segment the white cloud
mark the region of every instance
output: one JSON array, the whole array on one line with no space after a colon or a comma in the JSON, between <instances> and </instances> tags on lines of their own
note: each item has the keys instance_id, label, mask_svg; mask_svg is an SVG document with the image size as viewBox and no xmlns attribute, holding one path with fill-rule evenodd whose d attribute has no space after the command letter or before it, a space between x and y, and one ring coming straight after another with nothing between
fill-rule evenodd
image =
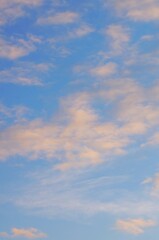
<instances>
[{"instance_id":1,"label":"white cloud","mask_svg":"<svg viewBox=\"0 0 159 240\"><path fill-rule=\"evenodd\" d=\"M156 222L152 220L138 219L129 219L127 220L118 220L116 224L117 229L122 230L120 231L128 232L128 233L136 235L144 233L144 230L147 228L152 227L156 225Z\"/></svg>"},{"instance_id":2,"label":"white cloud","mask_svg":"<svg viewBox=\"0 0 159 240\"><path fill-rule=\"evenodd\" d=\"M79 14L75 12L67 11L65 12L61 12L51 15L50 15L47 17L41 17L37 20L37 24L44 25L61 25L70 24L78 21L79 19Z\"/></svg>"}]
</instances>

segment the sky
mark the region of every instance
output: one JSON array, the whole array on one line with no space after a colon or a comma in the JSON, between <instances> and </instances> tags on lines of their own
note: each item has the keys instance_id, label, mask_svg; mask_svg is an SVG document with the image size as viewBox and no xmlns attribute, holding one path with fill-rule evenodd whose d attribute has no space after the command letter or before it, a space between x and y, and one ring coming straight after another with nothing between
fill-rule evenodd
<instances>
[{"instance_id":1,"label":"sky","mask_svg":"<svg viewBox=\"0 0 159 240\"><path fill-rule=\"evenodd\" d=\"M0 240L12 239L19 240L35 239L40 240L147 240L158 240L159 231L159 82L159 0L153 0L18 0L0 0L0 183Z\"/></svg>"}]
</instances>

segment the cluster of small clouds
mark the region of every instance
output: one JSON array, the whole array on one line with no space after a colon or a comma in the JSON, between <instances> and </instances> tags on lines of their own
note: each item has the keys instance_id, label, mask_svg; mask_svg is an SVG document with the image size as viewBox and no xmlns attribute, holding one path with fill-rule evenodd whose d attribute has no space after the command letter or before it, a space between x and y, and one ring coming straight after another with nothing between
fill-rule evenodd
<instances>
[{"instance_id":1,"label":"cluster of small clouds","mask_svg":"<svg viewBox=\"0 0 159 240\"><path fill-rule=\"evenodd\" d=\"M45 63L41 62L42 63L24 62L18 62L10 68L5 69L0 71L0 83L8 83L24 85L29 86L43 86L44 82L42 77L45 73L45 77L51 69L54 69L54 64L46 62ZM46 82L45 80L45 84L47 84Z\"/></svg>"},{"instance_id":2,"label":"cluster of small clouds","mask_svg":"<svg viewBox=\"0 0 159 240\"><path fill-rule=\"evenodd\" d=\"M0 103L0 123L2 126L6 124L8 119L13 119L14 122L19 122L19 121L21 122L25 120L26 115L28 115L29 111L30 110L26 107L21 105L17 106L10 107L5 105L2 103Z\"/></svg>"},{"instance_id":3,"label":"cluster of small clouds","mask_svg":"<svg viewBox=\"0 0 159 240\"><path fill-rule=\"evenodd\" d=\"M147 136L146 144L152 136L149 136L148 131L153 129L155 130L158 125L159 110L156 102L155 95L151 95L155 86L148 90L131 80L127 79L123 80L108 81L102 88L91 93L85 92L73 95L67 98L62 101L60 111L64 114L57 114L58 118L54 116L55 121L51 121L46 123L41 119L37 119L29 121L22 125L16 124L2 131L0 141L0 159L4 160L14 155L18 155L34 159L44 158L51 159L54 165L54 159L58 159L59 163L56 168L63 170L73 167L77 168L91 166L105 162L113 156L127 153L126 148L130 147L135 141L135 137L139 135L143 135ZM114 115L110 116L112 121L107 119L108 115L104 112L100 113L93 106L96 102L98 98L102 104L106 104L110 103L114 109ZM147 100L147 95L151 96L152 100Z\"/></svg>"},{"instance_id":4,"label":"cluster of small clouds","mask_svg":"<svg viewBox=\"0 0 159 240\"><path fill-rule=\"evenodd\" d=\"M159 212L159 207L154 205L154 200L142 200L138 203L125 201L114 202L102 201L96 198L94 202L86 196L90 193L90 189L104 186L104 182L109 182L110 179L103 178L91 181L80 183L78 176L71 175L73 169L80 171L106 163L114 158L126 154L134 143L138 143L139 147L158 146L159 142L158 122L159 116L159 90L158 83L148 89L130 78L120 79L116 77L119 73L120 64L111 58L122 56L126 53L130 57L127 51L131 42L131 33L128 27L117 24L110 24L102 32L103 36L108 40L109 50L107 54L107 61L91 64L79 65L74 68L76 73L85 72L89 78L102 79L101 87L91 87L91 91L80 92L64 98L61 103L59 112L53 116L51 120L47 122L39 118L22 122L17 122L10 126L3 129L0 138L0 161L5 161L10 158L17 155L31 160L48 159L52 165L53 170L48 173L38 174L42 176L36 180L36 184L29 187L21 197L16 199L16 205L27 208L34 209L47 215L67 211L65 212L75 211L92 214L93 213L104 212L133 215L133 208L137 218L116 221L116 229L135 235L142 234L146 229L157 225L157 221L147 218L138 218L138 214L149 215ZM46 26L61 27L71 26L66 35L65 31L63 35L45 40L49 45L62 41L66 41L84 37L96 31L94 27L82 21L81 16L78 12L68 10L49 12L38 17L35 22L35 27L45 28ZM46 73L55 66L48 63L18 62L9 69L0 70L0 82L27 85L43 86L43 82L40 77L41 73ZM126 0L120 1L114 0L107 3L115 8L119 15L134 21L154 21L159 20L159 0ZM12 61L24 57L37 50L37 46L43 42L41 38L30 34L27 38L8 38L0 37L0 57ZM27 9L39 7L45 2L41 0L0 0L0 24L4 25L10 23L27 14ZM6 232L0 232L1 237L11 238L22 237L30 239L45 238L45 234L34 228L25 229L13 228L10 235ZM14 117L18 119L22 119L27 110L24 106L9 108L1 104L0 113L6 117ZM149 193L150 197L159 197L159 173L142 181L144 185L152 185ZM145 58L148 64L155 57L151 54L139 55L139 60ZM151 41L152 35L142 36L142 41ZM127 66L138 57L133 51L135 57L126 62ZM99 102L101 103L102 112L94 106ZM142 145L138 140L138 136L145 136ZM56 179L52 179L52 173L56 175Z\"/></svg>"},{"instance_id":5,"label":"cluster of small clouds","mask_svg":"<svg viewBox=\"0 0 159 240\"><path fill-rule=\"evenodd\" d=\"M101 212L117 214L142 215L150 216L155 215L158 211L158 206L155 201L150 199L146 200L142 197L138 196L140 200L135 202L121 199L117 202L107 201L101 192L97 196L103 196L106 201L96 198L92 201L88 196L90 191L94 185L94 191L102 187L105 189L103 184L110 180L105 178L89 182L80 183L81 176L77 177L77 172L81 173L91 167L97 169L93 167L101 164L105 164L113 158L126 153L133 143L138 143L138 136L144 136L146 145L151 145L150 140L157 134L156 131L158 124L159 111L158 106L158 93L156 85L147 88L130 79L117 79L104 82L101 88L97 88L92 92L82 92L68 97L61 100L61 105L60 110L51 121L45 122L41 119L29 120L23 124L19 123L13 125L3 130L1 134L0 143L0 156L2 161L13 156L18 155L31 159L48 159L53 166L51 172L37 173L38 177L34 185L28 187L19 198L16 199L16 205L26 208L34 210L48 216L52 216L56 214L75 212L86 213L91 214ZM154 220L146 220L139 218L125 220L118 220L116 229L135 234L143 233L146 228L157 225ZM158 173L154 177L146 178L143 183L152 185L150 192L150 198L156 196L158 191ZM98 100L103 106L108 105L109 108L113 108L112 113L108 116L108 108L104 109L101 114L94 106ZM72 175L72 169L76 169L76 176ZM145 147L141 145L139 143L139 147Z\"/></svg>"},{"instance_id":6,"label":"cluster of small clouds","mask_svg":"<svg viewBox=\"0 0 159 240\"><path fill-rule=\"evenodd\" d=\"M46 234L40 231L35 228L30 228L26 229L20 228L12 228L11 232L13 233L10 234L6 232L0 232L0 236L4 238L16 238L17 240L17 237L22 237L28 239L35 239L46 238L47 236Z\"/></svg>"},{"instance_id":7,"label":"cluster of small clouds","mask_svg":"<svg viewBox=\"0 0 159 240\"><path fill-rule=\"evenodd\" d=\"M108 5L114 5L118 13L125 17L127 17L133 20L138 21L147 21L158 20L159 18L159 5L157 0L142 0L139 2L136 0L124 0L122 1L115 0L105 3ZM45 2L42 0L37 0L31 1L27 0L15 0L11 2L12 1L6 0L7 1L2 0L0 3L0 21L1 25L10 22L19 18L26 15L27 13L26 8L33 8L41 6ZM70 11L66 11L66 12L57 13L53 15L51 15L44 17L40 17L37 21L38 24L65 24L72 23L77 20L78 20L79 16L78 13L75 13Z\"/></svg>"},{"instance_id":8,"label":"cluster of small clouds","mask_svg":"<svg viewBox=\"0 0 159 240\"><path fill-rule=\"evenodd\" d=\"M7 0L1 0L0 3L0 24L3 25L9 23L10 23L21 17L25 16L27 13L26 7L29 8L34 8L40 6L42 4L43 0L11 0L13 1Z\"/></svg>"}]
</instances>

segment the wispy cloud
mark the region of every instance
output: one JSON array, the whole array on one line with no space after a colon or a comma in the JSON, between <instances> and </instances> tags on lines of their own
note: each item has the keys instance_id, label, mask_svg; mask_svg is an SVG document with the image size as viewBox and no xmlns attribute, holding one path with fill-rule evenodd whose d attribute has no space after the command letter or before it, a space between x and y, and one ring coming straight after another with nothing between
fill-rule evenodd
<instances>
[{"instance_id":1,"label":"wispy cloud","mask_svg":"<svg viewBox=\"0 0 159 240\"><path fill-rule=\"evenodd\" d=\"M54 65L50 63L42 63L24 62L17 62L17 64L13 65L11 68L3 70L0 71L0 82L3 83L9 83L22 85L29 86L34 86L32 85L39 86L43 86L44 82L43 80L44 74L46 77L46 75L50 70L54 69Z\"/></svg>"},{"instance_id":2,"label":"wispy cloud","mask_svg":"<svg viewBox=\"0 0 159 240\"><path fill-rule=\"evenodd\" d=\"M41 214L51 218L57 215L63 216L68 216L72 217L74 214L86 216L103 212L108 213L117 213L127 211L128 206L121 204L118 202L113 202L107 199L109 194L109 197L114 195L115 187L121 183L125 182L128 178L124 176L106 176L94 177L91 171L79 171L81 170L62 172L62 173L49 168L38 171L28 176L33 181L25 187L24 185L23 191L18 193L18 196L14 198L14 204L22 208L26 209L34 214Z\"/></svg>"},{"instance_id":3,"label":"wispy cloud","mask_svg":"<svg viewBox=\"0 0 159 240\"><path fill-rule=\"evenodd\" d=\"M159 5L158 0L143 0L139 1L135 0L126 0L120 1L116 0L112 2L114 2L114 5L118 13L122 15L121 16L127 17L133 20L138 21L157 21L159 18Z\"/></svg>"},{"instance_id":4,"label":"wispy cloud","mask_svg":"<svg viewBox=\"0 0 159 240\"><path fill-rule=\"evenodd\" d=\"M96 31L95 30L92 26L91 26L85 23L80 23L79 26L73 27L67 31L63 32L57 36L56 36L52 38L48 39L48 42L52 49L54 49L58 51L63 57L63 55L66 56L72 51L65 47L64 48L64 44L70 41L75 40L86 37L88 37L86 36ZM59 45L60 43L61 47ZM64 55L63 53L64 51Z\"/></svg>"},{"instance_id":5,"label":"wispy cloud","mask_svg":"<svg viewBox=\"0 0 159 240\"><path fill-rule=\"evenodd\" d=\"M126 49L128 44L130 40L130 36L129 29L121 25L117 24L118 25L113 24L113 25L108 26L106 30L105 29L106 36L110 39L110 43L111 51L116 55L120 54Z\"/></svg>"},{"instance_id":6,"label":"wispy cloud","mask_svg":"<svg viewBox=\"0 0 159 240\"><path fill-rule=\"evenodd\" d=\"M45 122L41 119L37 119L27 122L23 125L17 124L6 129L2 132L0 140L0 156L1 160L17 155L23 156L32 159L37 159L41 158L52 159L53 165L56 161L56 169L65 170L72 168L84 168L90 166L94 166L108 161L109 158L126 153L126 148L136 141L135 137L139 135L145 135L149 129L154 130L158 123L159 111L156 101L152 100L151 105L147 101L147 95L149 91L136 83L132 80L127 79L123 80L119 80L109 81L102 86L102 88L91 93L85 92L73 95L65 99L61 104L60 110L63 114L57 114L56 121ZM101 104L111 103L115 112L111 117L113 121L107 120L107 115L98 111L93 107L96 101L101 101Z\"/></svg>"},{"instance_id":7,"label":"wispy cloud","mask_svg":"<svg viewBox=\"0 0 159 240\"><path fill-rule=\"evenodd\" d=\"M92 77L94 77L100 81L102 79L104 79L108 77L112 77L116 72L117 74L118 66L116 63L112 62L108 62L106 63L102 63L98 65L88 64L78 65L74 66L73 70L76 74L77 73L84 75L88 75Z\"/></svg>"},{"instance_id":8,"label":"wispy cloud","mask_svg":"<svg viewBox=\"0 0 159 240\"><path fill-rule=\"evenodd\" d=\"M90 69L89 71L92 76L104 77L112 75L115 73L116 73L117 69L117 64L110 62L109 63L98 66Z\"/></svg>"},{"instance_id":9,"label":"wispy cloud","mask_svg":"<svg viewBox=\"0 0 159 240\"><path fill-rule=\"evenodd\" d=\"M4 25L5 24L10 23L15 20L21 17L26 15L27 13L26 7L33 8L40 6L42 4L43 0L32 0L34 1L26 0L15 0L9 1L11 0L1 0L0 5L0 25Z\"/></svg>"},{"instance_id":10,"label":"wispy cloud","mask_svg":"<svg viewBox=\"0 0 159 240\"><path fill-rule=\"evenodd\" d=\"M27 239L34 239L45 238L48 236L45 233L41 232L35 228L30 228L26 229L20 228L12 228L12 232L11 234L4 232L0 232L0 236L6 238L12 238L23 237Z\"/></svg>"},{"instance_id":11,"label":"wispy cloud","mask_svg":"<svg viewBox=\"0 0 159 240\"><path fill-rule=\"evenodd\" d=\"M118 220L116 224L117 229L118 229L125 232L136 235L144 233L145 229L151 227L155 226L156 224L156 222L152 220L138 219L129 219L127 220Z\"/></svg>"},{"instance_id":12,"label":"wispy cloud","mask_svg":"<svg viewBox=\"0 0 159 240\"><path fill-rule=\"evenodd\" d=\"M32 214L45 216L51 218L56 216L65 217L90 216L102 213L120 217L121 219L129 217L131 219L152 219L150 218L158 219L159 206L158 201L149 197L149 194L145 195L143 188L139 190L139 186L137 184L134 192L129 189L122 188L129 183L130 177L126 176L111 175L107 173L101 173L100 169L95 168L88 170L79 169L60 172L54 169L51 169L49 164L49 168L43 168L28 175L28 184L23 186L18 192L17 196L12 197L12 203ZM144 229L144 224L139 227Z\"/></svg>"},{"instance_id":13,"label":"wispy cloud","mask_svg":"<svg viewBox=\"0 0 159 240\"><path fill-rule=\"evenodd\" d=\"M80 38L85 36L95 31L94 28L86 24L81 24L81 25L68 33L68 37L67 38L69 39Z\"/></svg>"},{"instance_id":14,"label":"wispy cloud","mask_svg":"<svg viewBox=\"0 0 159 240\"><path fill-rule=\"evenodd\" d=\"M13 41L11 40L7 40L2 37L0 39L0 46L1 44L0 53L0 57L8 59L13 60L20 58L27 55L33 51L37 50L36 49L35 45L34 45L33 41L27 40L29 41L27 41L23 39L17 39Z\"/></svg>"},{"instance_id":15,"label":"wispy cloud","mask_svg":"<svg viewBox=\"0 0 159 240\"><path fill-rule=\"evenodd\" d=\"M3 125L5 125L8 119L12 119L16 122L25 120L25 116L29 113L29 109L26 107L22 105L9 107L9 106L4 105L3 103L0 103L0 115L2 120L1 120Z\"/></svg>"},{"instance_id":16,"label":"wispy cloud","mask_svg":"<svg viewBox=\"0 0 159 240\"><path fill-rule=\"evenodd\" d=\"M150 195L154 197L158 197L159 195L159 173L156 173L154 176L147 178L141 183L144 184L149 185L151 186L149 190Z\"/></svg>"}]
</instances>

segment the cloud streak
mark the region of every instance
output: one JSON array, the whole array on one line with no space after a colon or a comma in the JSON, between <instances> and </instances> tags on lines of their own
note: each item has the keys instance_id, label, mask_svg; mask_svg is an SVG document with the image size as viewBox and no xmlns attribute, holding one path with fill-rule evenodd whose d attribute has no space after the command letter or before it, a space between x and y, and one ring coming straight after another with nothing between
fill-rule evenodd
<instances>
[{"instance_id":1,"label":"cloud streak","mask_svg":"<svg viewBox=\"0 0 159 240\"><path fill-rule=\"evenodd\" d=\"M35 228L30 228L26 229L20 228L12 228L12 234L9 234L5 232L0 232L0 236L1 236L5 238L13 238L22 237L28 239L36 239L45 238L48 236L45 233L41 232Z\"/></svg>"},{"instance_id":2,"label":"cloud streak","mask_svg":"<svg viewBox=\"0 0 159 240\"><path fill-rule=\"evenodd\" d=\"M116 224L117 229L118 229L125 232L135 235L138 235L144 233L145 229L151 227L152 227L156 225L156 222L152 220L138 219L131 219L127 220L118 220Z\"/></svg>"}]
</instances>

